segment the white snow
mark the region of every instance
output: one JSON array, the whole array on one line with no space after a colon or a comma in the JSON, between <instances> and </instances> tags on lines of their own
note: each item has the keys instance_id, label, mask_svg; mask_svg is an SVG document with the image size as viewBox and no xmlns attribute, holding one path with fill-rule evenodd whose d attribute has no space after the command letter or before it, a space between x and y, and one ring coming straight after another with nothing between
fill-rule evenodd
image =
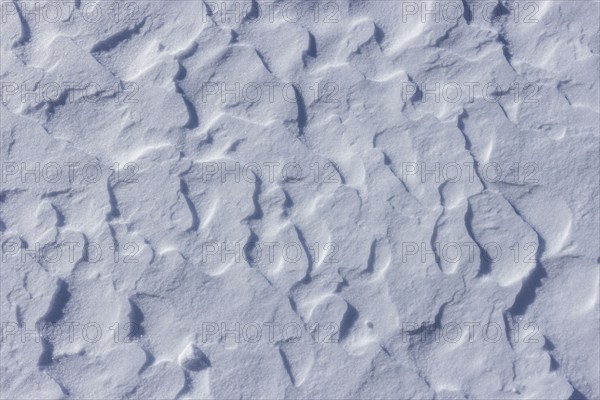
<instances>
[{"instance_id":1,"label":"white snow","mask_svg":"<svg viewBox=\"0 0 600 400\"><path fill-rule=\"evenodd\" d=\"M119 1L1 0L0 299L1 303L0 390L1 399L249 399L300 398L323 399L600 399L600 175L599 1L557 0L393 0L281 1L125 0Z\"/></svg>"}]
</instances>

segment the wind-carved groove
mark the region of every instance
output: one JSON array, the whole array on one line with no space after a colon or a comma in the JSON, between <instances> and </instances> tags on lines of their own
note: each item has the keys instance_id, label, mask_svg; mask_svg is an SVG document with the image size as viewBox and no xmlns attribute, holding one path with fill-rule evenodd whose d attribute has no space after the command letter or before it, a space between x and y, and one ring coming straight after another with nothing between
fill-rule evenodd
<instances>
[{"instance_id":1,"label":"wind-carved groove","mask_svg":"<svg viewBox=\"0 0 600 400\"><path fill-rule=\"evenodd\" d=\"M256 49L255 48L255 52L265 69L271 74L272 74L272 72L264 56Z\"/></svg>"},{"instance_id":2,"label":"wind-carved groove","mask_svg":"<svg viewBox=\"0 0 600 400\"><path fill-rule=\"evenodd\" d=\"M212 19L212 18L214 14L212 9L209 5L205 0L202 0L202 2L206 10L206 15ZM214 23L214 20L213 21Z\"/></svg>"},{"instance_id":3,"label":"wind-carved groove","mask_svg":"<svg viewBox=\"0 0 600 400\"><path fill-rule=\"evenodd\" d=\"M55 292L50 302L49 307L45 315L40 320L49 323L55 323L61 320L64 316L64 308L69 300L71 296L69 290L68 285L63 279L58 279Z\"/></svg>"},{"instance_id":4,"label":"wind-carved groove","mask_svg":"<svg viewBox=\"0 0 600 400\"><path fill-rule=\"evenodd\" d=\"M432 323L427 324L423 321L417 329L406 331L411 336L421 335L421 340L423 340L423 337L428 337L435 336L436 332L442 328L442 320L446 307L450 304L454 302L455 297L458 292L455 292L450 300L443 303L438 310L436 314Z\"/></svg>"},{"instance_id":5,"label":"wind-carved groove","mask_svg":"<svg viewBox=\"0 0 600 400\"><path fill-rule=\"evenodd\" d=\"M56 215L56 218L57 220L55 224L56 227L63 227L65 224L65 217L63 213L53 204L52 203L52 207Z\"/></svg>"},{"instance_id":6,"label":"wind-carved groove","mask_svg":"<svg viewBox=\"0 0 600 400\"><path fill-rule=\"evenodd\" d=\"M573 387L573 392L571 395L568 400L588 400L588 398L582 393L570 382L568 383Z\"/></svg>"},{"instance_id":7,"label":"wind-carved groove","mask_svg":"<svg viewBox=\"0 0 600 400\"><path fill-rule=\"evenodd\" d=\"M547 277L547 273L545 269L539 261L536 261L536 266L525 280L520 291L517 295L513 304L509 309L510 315L516 316L523 315L531 304L535 301L536 295L536 291L543 285L542 280ZM540 254L544 251L538 251L536 258L537 259L539 254ZM541 244L538 248L542 248Z\"/></svg>"},{"instance_id":8,"label":"wind-carved groove","mask_svg":"<svg viewBox=\"0 0 600 400\"><path fill-rule=\"evenodd\" d=\"M302 231L294 224L294 227L303 250L306 255L307 263L307 268L305 276L301 281L304 284L310 283L312 280L313 261L313 257L309 250L306 240Z\"/></svg>"},{"instance_id":9,"label":"wind-carved groove","mask_svg":"<svg viewBox=\"0 0 600 400\"><path fill-rule=\"evenodd\" d=\"M121 214L118 206L118 202L114 193L112 185L110 183L110 179L108 179L107 182L107 189L109 200L110 208L109 212L106 214L106 220L110 222L111 221L116 218L119 218Z\"/></svg>"},{"instance_id":10,"label":"wind-carved groove","mask_svg":"<svg viewBox=\"0 0 600 400\"><path fill-rule=\"evenodd\" d=\"M500 0L498 0L496 5L492 11L491 13L491 17L492 21L499 19L503 16L508 15L510 15L510 11L504 6Z\"/></svg>"},{"instance_id":11,"label":"wind-carved groove","mask_svg":"<svg viewBox=\"0 0 600 400\"><path fill-rule=\"evenodd\" d=\"M284 352L281 348L279 348L279 352L285 369L290 379L291 383L295 386L295 379L293 374L292 371L291 365L287 357Z\"/></svg>"},{"instance_id":12,"label":"wind-carved groove","mask_svg":"<svg viewBox=\"0 0 600 400\"><path fill-rule=\"evenodd\" d=\"M316 40L314 36L311 32L308 32L308 37L309 37L307 49L302 53L302 59L304 67L306 67L308 63L310 58L314 58L313 59L317 57L317 49Z\"/></svg>"},{"instance_id":13,"label":"wind-carved groove","mask_svg":"<svg viewBox=\"0 0 600 400\"><path fill-rule=\"evenodd\" d=\"M512 306L506 311L512 316L519 316L525 314L529 306L535 301L537 289L543 285L542 280L547 277L547 272L540 260L546 248L546 244L544 239L534 227L526 221L526 220L510 201L505 198L519 218L531 228L536 235L538 240L538 246L535 257L536 261L535 266L523 283L521 289L518 293Z\"/></svg>"},{"instance_id":14,"label":"wind-carved groove","mask_svg":"<svg viewBox=\"0 0 600 400\"><path fill-rule=\"evenodd\" d=\"M443 273L444 271L441 264L441 259L439 255L437 246L436 244L438 236L438 232L440 224L440 220L444 214L443 210L438 217L433 228L432 234L430 240L430 242L436 263L436 264L441 272Z\"/></svg>"},{"instance_id":15,"label":"wind-carved groove","mask_svg":"<svg viewBox=\"0 0 600 400\"><path fill-rule=\"evenodd\" d=\"M139 374L140 374L148 368L153 365L156 360L153 354L151 353L147 350L142 347L142 349L145 353L146 359L144 363L141 367L138 373Z\"/></svg>"},{"instance_id":16,"label":"wind-carved groove","mask_svg":"<svg viewBox=\"0 0 600 400\"><path fill-rule=\"evenodd\" d=\"M230 37L231 36L229 44L234 44L239 42L238 39L239 35L236 31L232 29L230 33Z\"/></svg>"},{"instance_id":17,"label":"wind-carved groove","mask_svg":"<svg viewBox=\"0 0 600 400\"><path fill-rule=\"evenodd\" d=\"M506 335L506 340L510 347L514 350L512 337L514 329L513 328L513 324L512 320L508 311L503 311L502 314Z\"/></svg>"},{"instance_id":18,"label":"wind-carved groove","mask_svg":"<svg viewBox=\"0 0 600 400\"><path fill-rule=\"evenodd\" d=\"M78 263L85 262L89 262L89 248L90 242L86 234L82 233L83 244L82 245L82 252L80 260L78 260L75 264L74 268L80 264Z\"/></svg>"},{"instance_id":19,"label":"wind-carved groove","mask_svg":"<svg viewBox=\"0 0 600 400\"><path fill-rule=\"evenodd\" d=\"M367 262L367 267L365 270L365 272L370 274L374 273L374 266L376 259L376 255L377 241L375 238L371 243L369 255Z\"/></svg>"},{"instance_id":20,"label":"wind-carved groove","mask_svg":"<svg viewBox=\"0 0 600 400\"><path fill-rule=\"evenodd\" d=\"M15 316L16 322L18 327L21 328L24 326L23 319L23 313L20 306L18 304L15 308Z\"/></svg>"},{"instance_id":21,"label":"wind-carved groove","mask_svg":"<svg viewBox=\"0 0 600 400\"><path fill-rule=\"evenodd\" d=\"M31 40L31 30L29 25L27 21L24 17L21 8L16 1L12 0L14 5L20 21L21 27L21 35L18 41L13 44L13 48L25 45Z\"/></svg>"},{"instance_id":22,"label":"wind-carved groove","mask_svg":"<svg viewBox=\"0 0 600 400\"><path fill-rule=\"evenodd\" d=\"M298 314L297 305L294 299L290 296L288 296L288 302L289 300L290 307L294 313Z\"/></svg>"},{"instance_id":23,"label":"wind-carved groove","mask_svg":"<svg viewBox=\"0 0 600 400\"><path fill-rule=\"evenodd\" d=\"M56 109L67 105L67 99L72 98L73 102L77 101L89 96L81 89L65 88L56 99L44 100L37 104L33 107L36 111L41 109L46 106L45 114L47 119L49 119L56 114ZM101 89L95 92L95 100L106 99L114 99L119 97L119 91L114 91L107 89ZM119 82L119 86L120 90L124 90L123 82ZM74 94L84 92L82 96L75 98Z\"/></svg>"},{"instance_id":24,"label":"wind-carved groove","mask_svg":"<svg viewBox=\"0 0 600 400\"><path fill-rule=\"evenodd\" d=\"M183 127L185 129L196 129L199 125L199 121L198 112L195 106L180 85L180 82L186 78L187 74L187 70L183 64L183 60L192 56L198 50L198 43L194 41L190 48L177 56L176 59L179 68L173 80L175 86L175 90L182 98L188 114L188 120Z\"/></svg>"},{"instance_id":25,"label":"wind-carved groove","mask_svg":"<svg viewBox=\"0 0 600 400\"><path fill-rule=\"evenodd\" d=\"M250 233L242 250L244 253L243 255L245 262L246 260L250 267L255 268L260 274L267 282L270 286L274 286L273 282L261 271L257 264L257 258L259 258L259 254L252 254L252 250L256 249L256 246L259 242L259 238L252 228L250 229Z\"/></svg>"},{"instance_id":26,"label":"wind-carved groove","mask_svg":"<svg viewBox=\"0 0 600 400\"><path fill-rule=\"evenodd\" d=\"M131 28L126 28L112 35L105 39L98 42L91 48L90 53L99 53L111 51L117 47L122 43L129 40L135 35L139 34L142 28L146 22L146 17Z\"/></svg>"},{"instance_id":27,"label":"wind-carved groove","mask_svg":"<svg viewBox=\"0 0 600 400\"><path fill-rule=\"evenodd\" d=\"M341 293L343 289L350 286L348 281L340 274L340 270L338 268L338 273L340 276L342 280L337 285L335 291L334 289L334 293ZM365 273L367 272L366 270Z\"/></svg>"},{"instance_id":28,"label":"wind-carved groove","mask_svg":"<svg viewBox=\"0 0 600 400\"><path fill-rule=\"evenodd\" d=\"M346 302L347 306L346 312L344 314L340 323L339 333L339 337L338 339L340 342L346 338L349 334L351 330L358 320L359 314L355 307L353 307L350 303Z\"/></svg>"},{"instance_id":29,"label":"wind-carved groove","mask_svg":"<svg viewBox=\"0 0 600 400\"><path fill-rule=\"evenodd\" d=\"M129 298L130 310L128 315L129 321L129 325L128 340L133 341L138 340L141 336L145 334L145 330L142 324L145 318L143 313L135 301Z\"/></svg>"},{"instance_id":30,"label":"wind-carved groove","mask_svg":"<svg viewBox=\"0 0 600 400\"><path fill-rule=\"evenodd\" d=\"M502 33L498 33L497 40L502 45L502 49L503 55L508 63L514 71L514 67L512 65L512 55L509 48L510 44L509 43Z\"/></svg>"},{"instance_id":31,"label":"wind-carved groove","mask_svg":"<svg viewBox=\"0 0 600 400\"><path fill-rule=\"evenodd\" d=\"M189 190L188 186L186 182L183 178L180 178L180 191L186 202L192 217L192 221L191 225L187 230L187 232L196 231L198 230L200 223L200 219L196 208L189 195Z\"/></svg>"},{"instance_id":32,"label":"wind-carved groove","mask_svg":"<svg viewBox=\"0 0 600 400\"><path fill-rule=\"evenodd\" d=\"M70 392L62 383L57 380L53 378L51 378L59 387L64 396L70 396Z\"/></svg>"},{"instance_id":33,"label":"wind-carved groove","mask_svg":"<svg viewBox=\"0 0 600 400\"><path fill-rule=\"evenodd\" d=\"M41 333L47 325L58 323L64 316L64 309L71 297L67 283L63 279L58 279L56 289L49 304L48 310L40 319L36 325L37 330ZM46 367L52 363L53 358L54 346L50 340L46 336L48 335L41 334L42 352L38 361L38 366L42 368Z\"/></svg>"},{"instance_id":34,"label":"wind-carved groove","mask_svg":"<svg viewBox=\"0 0 600 400\"><path fill-rule=\"evenodd\" d=\"M470 8L468 5L466 0L462 0L463 10L463 16L468 26L472 22L473 18Z\"/></svg>"},{"instance_id":35,"label":"wind-carved groove","mask_svg":"<svg viewBox=\"0 0 600 400\"><path fill-rule=\"evenodd\" d=\"M42 194L42 199L48 199L48 198L60 196L62 194L69 194L71 191L71 189L65 189L63 190L56 190Z\"/></svg>"},{"instance_id":36,"label":"wind-carved groove","mask_svg":"<svg viewBox=\"0 0 600 400\"><path fill-rule=\"evenodd\" d=\"M502 45L502 52L504 57L511 68L516 72L512 64L512 54L510 50L510 44L506 38L504 32L504 28L501 22L501 24L497 33L496 41ZM501 1L497 1L496 5L492 11L491 16L491 22L495 23L501 20L503 16L507 16L510 15L510 11L503 5Z\"/></svg>"},{"instance_id":37,"label":"wind-carved groove","mask_svg":"<svg viewBox=\"0 0 600 400\"><path fill-rule=\"evenodd\" d=\"M478 168L479 164L477 158L473 152L472 148L472 144L469 137L466 132L465 129L464 121L469 118L469 115L465 108L463 111L457 118L457 128L459 129L463 136L465 144L465 148L469 153L473 161L474 165L473 164L474 171L484 189L488 189L485 180L481 176Z\"/></svg>"},{"instance_id":38,"label":"wind-carved groove","mask_svg":"<svg viewBox=\"0 0 600 400\"><path fill-rule=\"evenodd\" d=\"M285 199L283 204L284 208L284 213L285 211L286 216L289 215L289 211L294 205L294 203L291 197L288 192L284 189L282 189L283 194Z\"/></svg>"},{"instance_id":39,"label":"wind-carved groove","mask_svg":"<svg viewBox=\"0 0 600 400\"><path fill-rule=\"evenodd\" d=\"M262 193L262 181L253 170L254 179L255 177L254 184L254 189L253 193L252 198L254 209L253 213L245 218L247 220L259 220L263 218L264 214L260 205L259 197Z\"/></svg>"},{"instance_id":40,"label":"wind-carved groove","mask_svg":"<svg viewBox=\"0 0 600 400\"><path fill-rule=\"evenodd\" d=\"M458 23L448 29L446 31L441 37L437 38L434 44L435 47L441 47L441 46L443 43L444 42L450 38L450 33L451 35L452 31L458 27Z\"/></svg>"},{"instance_id":41,"label":"wind-carved groove","mask_svg":"<svg viewBox=\"0 0 600 400\"><path fill-rule=\"evenodd\" d=\"M251 0L250 8L244 17L244 21L249 20L256 20L260 15L260 8L256 0Z\"/></svg>"},{"instance_id":42,"label":"wind-carved groove","mask_svg":"<svg viewBox=\"0 0 600 400\"><path fill-rule=\"evenodd\" d=\"M512 334L515 317L521 316L525 314L528 308L536 300L536 292L543 284L542 280L548 276L546 270L541 262L541 258L545 250L546 246L545 241L536 229L530 224L527 221L510 201L503 196L518 217L526 224L530 227L537 236L538 242L538 247L536 253L536 264L534 268L525 279L522 284L521 288L515 297L513 305L502 313L507 334L507 339L512 349ZM552 355L551 357L551 369L552 365Z\"/></svg>"},{"instance_id":43,"label":"wind-carved groove","mask_svg":"<svg viewBox=\"0 0 600 400\"><path fill-rule=\"evenodd\" d=\"M258 254L252 254L252 250L254 250L259 242L259 238L254 229L253 228L253 221L257 221L262 219L264 215L261 207L259 198L262 193L262 181L257 174L253 170L254 180L254 190L252 195L252 199L254 208L253 213L244 218L247 223L250 233L243 248L244 258L250 267L255 268L270 286L274 286L273 282L264 274L258 266L257 263ZM288 299L292 302L291 298Z\"/></svg>"},{"instance_id":44,"label":"wind-carved groove","mask_svg":"<svg viewBox=\"0 0 600 400\"><path fill-rule=\"evenodd\" d=\"M304 136L304 130L307 125L307 113L304 99L301 92L296 85L292 85L294 90L297 108L297 120L296 118L299 134L300 136Z\"/></svg>"},{"instance_id":45,"label":"wind-carved groove","mask_svg":"<svg viewBox=\"0 0 600 400\"><path fill-rule=\"evenodd\" d=\"M119 241L118 241L116 232L114 228L110 222L107 223L109 231L112 239L112 246L114 246L110 249L113 251L117 251L120 247Z\"/></svg>"},{"instance_id":46,"label":"wind-carved groove","mask_svg":"<svg viewBox=\"0 0 600 400\"><path fill-rule=\"evenodd\" d=\"M64 89L60 95L56 100L52 100L42 103L43 104L47 104L46 113L48 117L55 114L57 106L58 107L60 107L65 105L71 89Z\"/></svg>"},{"instance_id":47,"label":"wind-carved groove","mask_svg":"<svg viewBox=\"0 0 600 400\"><path fill-rule=\"evenodd\" d=\"M488 274L491 273L492 267L491 261L492 259L487 252L479 243L474 232L473 227L473 220L474 216L472 207L470 203L467 203L467 210L464 219L465 228L469 236L478 247L480 252L480 264L478 272L476 277L479 278Z\"/></svg>"},{"instance_id":48,"label":"wind-carved groove","mask_svg":"<svg viewBox=\"0 0 600 400\"><path fill-rule=\"evenodd\" d=\"M193 384L192 379L190 373L186 370L184 370L184 382L183 386L180 391L176 394L175 399L179 399L183 396L190 392L193 388Z\"/></svg>"},{"instance_id":49,"label":"wind-carved groove","mask_svg":"<svg viewBox=\"0 0 600 400\"><path fill-rule=\"evenodd\" d=\"M422 101L423 97L423 93L419 85L414 81L410 75L406 75L409 82L414 84L415 86L415 92L411 97L409 100L411 105L415 108L415 103ZM401 111L404 111L408 103L404 103Z\"/></svg>"},{"instance_id":50,"label":"wind-carved groove","mask_svg":"<svg viewBox=\"0 0 600 400\"><path fill-rule=\"evenodd\" d=\"M185 69L180 63L180 71L184 71L180 74L178 72L177 76L183 76L180 78L175 78L176 93L180 94L186 108L188 115L188 121L184 124L183 128L188 129L196 129L199 125L199 119L197 110L186 94L180 86L178 81L183 79L187 74Z\"/></svg>"},{"instance_id":51,"label":"wind-carved groove","mask_svg":"<svg viewBox=\"0 0 600 400\"><path fill-rule=\"evenodd\" d=\"M550 358L550 371L555 371L559 369L560 367L559 363L557 361L552 354L555 348L554 344L551 341L547 336L543 335L544 340L544 344L543 348L548 354Z\"/></svg>"},{"instance_id":52,"label":"wind-carved groove","mask_svg":"<svg viewBox=\"0 0 600 400\"><path fill-rule=\"evenodd\" d=\"M406 192L412 195L412 194L408 187L406 183L396 172L393 167L393 163L392 161L386 153L382 150L383 157L384 159L384 163L388 168L392 174L400 183Z\"/></svg>"},{"instance_id":53,"label":"wind-carved groove","mask_svg":"<svg viewBox=\"0 0 600 400\"><path fill-rule=\"evenodd\" d=\"M68 98L74 95L76 89L68 88L62 90L56 99L46 99L36 104L33 109L37 111L41 110L46 107L45 111L46 118L49 119L56 114L56 109L60 107L65 106ZM105 95L105 92L100 91L96 93L98 96ZM35 87L37 90L37 83Z\"/></svg>"},{"instance_id":54,"label":"wind-carved groove","mask_svg":"<svg viewBox=\"0 0 600 400\"><path fill-rule=\"evenodd\" d=\"M379 46L381 49L382 44L385 39L385 32L376 24L374 24L374 38L376 42Z\"/></svg>"},{"instance_id":55,"label":"wind-carved groove","mask_svg":"<svg viewBox=\"0 0 600 400\"><path fill-rule=\"evenodd\" d=\"M346 180L344 176L341 172L339 168L336 163L332 162L326 165L330 165L337 173L340 179L340 184L344 185L345 183L346 185Z\"/></svg>"}]
</instances>

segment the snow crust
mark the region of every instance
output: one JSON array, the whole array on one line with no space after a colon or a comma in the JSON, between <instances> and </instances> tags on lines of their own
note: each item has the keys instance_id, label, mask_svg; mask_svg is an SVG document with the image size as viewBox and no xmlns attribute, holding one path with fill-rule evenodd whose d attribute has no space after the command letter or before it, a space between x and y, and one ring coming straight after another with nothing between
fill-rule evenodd
<instances>
[{"instance_id":1,"label":"snow crust","mask_svg":"<svg viewBox=\"0 0 600 400\"><path fill-rule=\"evenodd\" d=\"M0 392L1 399L199 399L270 398L353 399L600 399L599 12L598 1L211 1L2 1L0 72L1 84L0 299L1 303Z\"/></svg>"}]
</instances>

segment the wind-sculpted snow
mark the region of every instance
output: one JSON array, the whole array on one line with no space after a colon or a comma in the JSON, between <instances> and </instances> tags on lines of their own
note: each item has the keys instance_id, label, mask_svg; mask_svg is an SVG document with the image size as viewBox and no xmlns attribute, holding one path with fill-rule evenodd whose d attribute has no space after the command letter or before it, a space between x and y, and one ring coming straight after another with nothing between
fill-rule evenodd
<instances>
[{"instance_id":1,"label":"wind-sculpted snow","mask_svg":"<svg viewBox=\"0 0 600 400\"><path fill-rule=\"evenodd\" d=\"M256 399L291 398L338 399L596 399L600 398L599 43L599 3L595 1L278 1L124 0L119 2L2 0L1 82L0 295L1 306L0 397L4 399Z\"/></svg>"}]
</instances>

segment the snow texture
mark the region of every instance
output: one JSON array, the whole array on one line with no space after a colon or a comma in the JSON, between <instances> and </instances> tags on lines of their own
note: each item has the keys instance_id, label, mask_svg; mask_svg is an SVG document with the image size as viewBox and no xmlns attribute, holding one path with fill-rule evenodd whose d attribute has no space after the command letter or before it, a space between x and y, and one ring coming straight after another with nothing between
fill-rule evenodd
<instances>
[{"instance_id":1,"label":"snow texture","mask_svg":"<svg viewBox=\"0 0 600 400\"><path fill-rule=\"evenodd\" d=\"M123 0L119 1L1 0L1 186L0 190L1 286L0 398L12 399L600 399L599 8L598 1L453 0L433 1Z\"/></svg>"}]
</instances>

